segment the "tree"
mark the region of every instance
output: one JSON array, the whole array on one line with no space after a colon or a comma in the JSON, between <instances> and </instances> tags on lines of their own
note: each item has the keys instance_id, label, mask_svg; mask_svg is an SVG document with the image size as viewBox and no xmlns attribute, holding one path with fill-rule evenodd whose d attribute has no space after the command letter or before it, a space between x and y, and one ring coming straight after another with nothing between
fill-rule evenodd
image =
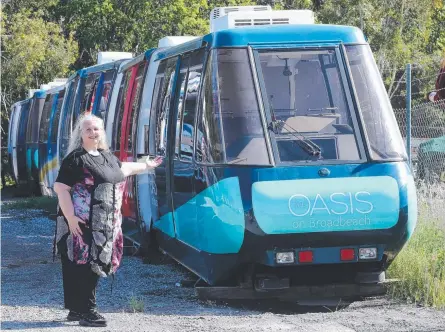
<instances>
[{"instance_id":1,"label":"tree","mask_svg":"<svg viewBox=\"0 0 445 332\"><path fill-rule=\"evenodd\" d=\"M44 20L42 10L32 13L28 10L21 10L8 18L3 15L2 56L1 72L2 76L1 97L2 120L1 133L4 142L7 132L10 108L13 103L20 100L26 99L28 89L37 88L42 84L50 81L56 77L63 77L68 75L70 66L75 60L77 53L77 46L71 35L64 39L59 25Z\"/></svg>"}]
</instances>

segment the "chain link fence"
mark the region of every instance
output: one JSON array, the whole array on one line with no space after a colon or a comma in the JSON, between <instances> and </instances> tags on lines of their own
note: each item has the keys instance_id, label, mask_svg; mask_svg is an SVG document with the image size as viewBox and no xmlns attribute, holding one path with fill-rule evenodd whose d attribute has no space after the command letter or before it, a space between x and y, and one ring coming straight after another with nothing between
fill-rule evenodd
<instances>
[{"instance_id":1,"label":"chain link fence","mask_svg":"<svg viewBox=\"0 0 445 332\"><path fill-rule=\"evenodd\" d=\"M426 102L418 104L412 107L411 116L411 150L412 166L415 176L418 195L419 219L430 222L438 222L439 226L445 228L445 100L441 100L434 102ZM406 138L408 131L406 109L394 109L395 114L403 137L406 145Z\"/></svg>"},{"instance_id":2,"label":"chain link fence","mask_svg":"<svg viewBox=\"0 0 445 332\"><path fill-rule=\"evenodd\" d=\"M418 104L412 107L411 116L411 155L413 168L416 179L425 181L431 183L445 182L445 100L433 102L427 102ZM401 133L404 138L405 144L408 130L406 109L394 109Z\"/></svg>"}]
</instances>

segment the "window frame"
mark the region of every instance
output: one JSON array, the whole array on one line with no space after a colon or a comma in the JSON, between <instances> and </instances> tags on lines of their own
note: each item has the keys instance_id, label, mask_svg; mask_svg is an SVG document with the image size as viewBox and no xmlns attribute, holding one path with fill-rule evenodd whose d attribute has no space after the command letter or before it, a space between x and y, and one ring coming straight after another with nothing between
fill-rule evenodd
<instances>
[{"instance_id":1,"label":"window frame","mask_svg":"<svg viewBox=\"0 0 445 332\"><path fill-rule=\"evenodd\" d=\"M122 122L125 112L125 99L128 92L129 87L131 79L131 68L130 68L123 72L123 77L121 81L121 84L119 88L118 97L116 105L116 108L113 126L113 131L114 135L112 135L112 140L111 144L113 151L121 151L121 139L118 134L120 129L118 128L119 124L120 114L122 114ZM119 149L116 148L119 143ZM123 130L121 129L121 135ZM121 110L121 105L122 107L122 113ZM122 128L122 123L120 127Z\"/></svg>"},{"instance_id":2,"label":"window frame","mask_svg":"<svg viewBox=\"0 0 445 332\"><path fill-rule=\"evenodd\" d=\"M388 157L380 159L376 159L372 157L373 154L370 140L367 131L366 126L361 108L357 91L354 81L352 71L347 53L346 46L364 46L371 47L366 43L349 43L347 44L341 44L340 50L343 56L344 61L347 72L348 83L352 93L353 97L354 106L360 120L359 124L361 132L366 148L366 152L367 160L376 163L399 162L403 161L407 161L407 158L399 157Z\"/></svg>"},{"instance_id":3,"label":"window frame","mask_svg":"<svg viewBox=\"0 0 445 332\"><path fill-rule=\"evenodd\" d=\"M38 142L41 143L46 143L48 142L49 134L49 130L51 117L52 109L54 105L54 98L55 94L47 94L45 98L44 104L42 109L42 113L40 118L39 129L39 133ZM50 105L49 106L46 110L45 107L46 105Z\"/></svg>"},{"instance_id":4,"label":"window frame","mask_svg":"<svg viewBox=\"0 0 445 332\"><path fill-rule=\"evenodd\" d=\"M204 51L201 68L201 77L198 88L194 110L193 121L193 136L191 137L192 145L192 155L190 159L184 159L183 154L181 149L182 141L182 132L184 121L184 113L186 102L183 103L183 107L181 111L180 128L180 133L178 144L178 156L180 161L191 164L195 162L195 147L196 143L195 140L196 128L198 121L200 98L203 80L205 72L207 59L210 52L205 47L201 47L190 52L190 58L187 70L186 81L185 98L185 102L188 94L188 83L191 63L193 58L195 54L199 54L199 52Z\"/></svg>"},{"instance_id":5,"label":"window frame","mask_svg":"<svg viewBox=\"0 0 445 332\"><path fill-rule=\"evenodd\" d=\"M276 47L254 48L253 53L255 64L256 72L260 89L261 99L264 106L265 114L265 118L267 122L267 135L270 139L273 155L275 165L284 166L300 166L305 165L309 166L332 165L357 164L367 163L368 159L368 155L364 145L366 140L362 130L361 121L359 114L354 106L354 99L350 89L346 67L346 59L341 52L341 44L329 44L321 46L305 45L300 45L290 48ZM344 91L345 100L345 104L348 108L352 123L359 156L358 160L322 160L281 161L277 144L276 136L270 125L272 118L270 103L267 97L267 92L262 71L259 55L260 52L267 52L292 51L296 52L334 50L339 70L339 80Z\"/></svg>"},{"instance_id":6,"label":"window frame","mask_svg":"<svg viewBox=\"0 0 445 332\"><path fill-rule=\"evenodd\" d=\"M200 166L222 167L267 168L275 166L275 160L272 148L270 146L270 138L268 134L267 125L265 121L267 121L267 112L264 111L264 105L261 96L260 86L259 82L258 69L255 64L255 55L251 50L251 46L232 46L230 47L214 47L207 49L204 59L202 71L202 75L197 100L197 109L195 115L195 119L193 143L193 162ZM202 103L205 76L211 57L212 51L220 49L246 49L248 56L248 61L251 72L253 83L254 91L257 101L260 120L263 130L267 156L269 160L269 164L260 164L216 163L210 163L198 160L196 151L197 147L198 124L202 115L203 110ZM224 137L224 131L221 125L222 134Z\"/></svg>"},{"instance_id":7,"label":"window frame","mask_svg":"<svg viewBox=\"0 0 445 332\"><path fill-rule=\"evenodd\" d=\"M151 106L149 134L149 141L148 143L150 156L161 156L167 159L168 155L168 148L169 142L168 133L169 133L171 110L175 101L171 99L172 96L175 97L175 91L178 72L177 73L178 65L178 61L180 61L181 53L170 57L159 60L159 63L154 83L154 90L152 98ZM160 140L158 142L158 123L159 125L158 109L163 106L158 104L161 97L162 102L170 94L170 99L168 107L168 114L165 115L166 123L165 129L166 137L165 155L158 154L158 151ZM172 85L169 88L169 82L166 82L166 78L165 74L167 69L169 66L168 62L173 61L172 65L173 69L169 77L169 81L171 78L171 74L174 73ZM156 89L156 83L158 79L163 79L162 85L156 94L154 93ZM167 84L165 94L162 98L165 84ZM154 152L152 149L153 147L149 144L154 141ZM162 74L161 76L160 70L165 63Z\"/></svg>"},{"instance_id":8,"label":"window frame","mask_svg":"<svg viewBox=\"0 0 445 332\"><path fill-rule=\"evenodd\" d=\"M54 143L56 144L58 140L58 131L62 109L64 99L66 95L66 88L64 88L57 93L57 100L56 109L54 115L53 120L50 125L51 132L49 136L49 141L50 143Z\"/></svg>"}]
</instances>

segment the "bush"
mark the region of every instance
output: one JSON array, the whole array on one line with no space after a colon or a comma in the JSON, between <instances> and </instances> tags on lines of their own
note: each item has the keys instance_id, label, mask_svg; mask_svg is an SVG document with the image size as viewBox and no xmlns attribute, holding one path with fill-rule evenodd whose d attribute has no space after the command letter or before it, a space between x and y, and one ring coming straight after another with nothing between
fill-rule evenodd
<instances>
[{"instance_id":1,"label":"bush","mask_svg":"<svg viewBox=\"0 0 445 332\"><path fill-rule=\"evenodd\" d=\"M391 286L391 293L396 297L408 300L422 305L445 309L445 213L443 191L443 187L438 190L426 190L425 187L420 186L419 195L419 210L418 223L413 236L403 250L402 250L388 270L388 277L399 279L401 282L395 283Z\"/></svg>"}]
</instances>

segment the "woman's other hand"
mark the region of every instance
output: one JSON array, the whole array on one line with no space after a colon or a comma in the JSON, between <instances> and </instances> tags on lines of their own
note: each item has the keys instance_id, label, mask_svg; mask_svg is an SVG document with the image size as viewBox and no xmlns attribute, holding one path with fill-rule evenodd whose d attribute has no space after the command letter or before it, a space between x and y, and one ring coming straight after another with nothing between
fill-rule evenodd
<instances>
[{"instance_id":1,"label":"woman's other hand","mask_svg":"<svg viewBox=\"0 0 445 332\"><path fill-rule=\"evenodd\" d=\"M80 224L84 224L85 226L85 221L74 215L73 216L67 217L68 224L70 231L73 235L80 236L83 234L81 228L80 229Z\"/></svg>"}]
</instances>

